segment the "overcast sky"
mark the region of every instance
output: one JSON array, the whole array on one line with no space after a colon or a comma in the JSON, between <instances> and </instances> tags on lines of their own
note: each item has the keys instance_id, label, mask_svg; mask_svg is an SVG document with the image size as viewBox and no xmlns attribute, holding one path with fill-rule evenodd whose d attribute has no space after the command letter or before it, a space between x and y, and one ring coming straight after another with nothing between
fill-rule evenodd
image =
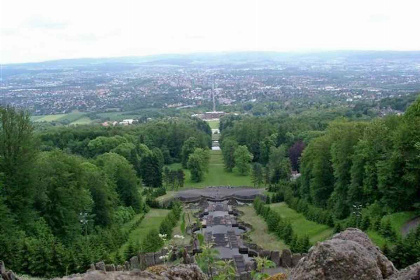
<instances>
[{"instance_id":1,"label":"overcast sky","mask_svg":"<svg viewBox=\"0 0 420 280\"><path fill-rule=\"evenodd\" d=\"M420 0L163 0L0 0L1 19L0 48L0 63L7 63L39 61L66 58L95 57L106 57L168 53L180 53L212 51L279 51L344 50L420 50Z\"/></svg>"}]
</instances>

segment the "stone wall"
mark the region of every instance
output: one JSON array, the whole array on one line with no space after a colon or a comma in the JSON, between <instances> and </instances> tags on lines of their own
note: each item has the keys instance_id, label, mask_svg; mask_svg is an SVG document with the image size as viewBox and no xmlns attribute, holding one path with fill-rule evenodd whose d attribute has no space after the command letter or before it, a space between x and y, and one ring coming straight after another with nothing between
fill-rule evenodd
<instances>
[{"instance_id":1,"label":"stone wall","mask_svg":"<svg viewBox=\"0 0 420 280\"><path fill-rule=\"evenodd\" d=\"M248 248L247 254L251 256L256 256L265 257L274 262L278 266L286 268L292 268L296 266L301 258L303 258L307 254L293 253L288 249L285 249L281 251L275 251L265 250L255 244L251 243L247 243L245 248L239 248L242 250L241 253L245 253L246 247Z\"/></svg>"},{"instance_id":2,"label":"stone wall","mask_svg":"<svg viewBox=\"0 0 420 280\"><path fill-rule=\"evenodd\" d=\"M106 264L102 261L95 264L92 264L89 270L90 271L96 270L109 272L118 271L128 271L136 269L143 270L156 265L160 265L164 263L163 256L167 255L168 251L164 249L160 250L160 251L152 253L142 253L135 256L131 257L129 261L126 261L124 265ZM183 255L180 251L176 251L171 254L172 256L171 262L180 258L184 258L184 264L190 264L195 262L195 259L188 253L184 254ZM187 252L189 252L191 245L186 247Z\"/></svg>"}]
</instances>

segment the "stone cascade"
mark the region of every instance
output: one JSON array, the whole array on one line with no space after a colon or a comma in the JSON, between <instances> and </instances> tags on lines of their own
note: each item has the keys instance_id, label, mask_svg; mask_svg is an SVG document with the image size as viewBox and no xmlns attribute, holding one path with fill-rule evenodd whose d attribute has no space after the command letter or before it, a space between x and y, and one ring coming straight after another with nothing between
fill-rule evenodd
<instances>
[{"instance_id":1,"label":"stone cascade","mask_svg":"<svg viewBox=\"0 0 420 280\"><path fill-rule=\"evenodd\" d=\"M206 242L213 244L213 247L219 251L221 259L228 259L233 260L240 279L250 279L250 271L255 270L256 264L253 258L257 256L266 257L274 262L277 267L290 268L294 267L299 261L303 257L302 254L292 254L291 250L275 251L264 250L253 244L247 243L242 239L242 234L247 231L247 226L236 219L240 214L236 208L237 203L231 204L232 199L221 201L207 201L207 203L200 202L201 210L197 215L200 218L202 226L193 228L193 232L203 234ZM197 242L196 245L195 252L200 252Z\"/></svg>"}]
</instances>

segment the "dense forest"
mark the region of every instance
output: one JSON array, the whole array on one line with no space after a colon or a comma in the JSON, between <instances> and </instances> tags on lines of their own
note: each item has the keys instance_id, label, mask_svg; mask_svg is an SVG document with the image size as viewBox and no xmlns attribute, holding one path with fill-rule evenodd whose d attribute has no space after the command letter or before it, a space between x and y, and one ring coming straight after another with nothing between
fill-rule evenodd
<instances>
[{"instance_id":1,"label":"dense forest","mask_svg":"<svg viewBox=\"0 0 420 280\"><path fill-rule=\"evenodd\" d=\"M368 120L347 119L322 112L311 116L305 115L285 115L273 117L251 117L229 116L221 120L222 138L222 148L226 170L231 171L235 166L235 149L245 146L252 155L253 163L252 175L254 182L264 181L270 191L276 193L271 198L272 202L286 201L290 207L304 214L308 219L335 227L336 231L349 226L375 230L388 240L391 248L386 244L384 249L400 268L420 260L420 230L413 232L403 239L390 227L389 221L381 222L383 215L404 211L420 212L420 97L400 116L395 115ZM297 180L290 182L291 170L300 172L301 176Z\"/></svg>"},{"instance_id":2,"label":"dense forest","mask_svg":"<svg viewBox=\"0 0 420 280\"><path fill-rule=\"evenodd\" d=\"M1 124L0 131L0 170L1 174L0 197L0 259L4 260L9 268L18 273L50 277L85 271L91 263L101 260L123 263L130 255L130 249L125 255L115 254L128 237L130 231L138 224L134 224L127 230L123 230L121 226L131 220L137 213L147 212L157 192L152 192L150 188L162 189L164 164L181 161L195 150L190 151L184 147L184 142L191 142L194 138L194 148L204 151L211 145L211 130L207 123L197 119L167 119L129 127L106 128L93 126L52 128L41 131L34 131L29 115L25 112L9 107L0 109ZM148 234L146 243L139 250L146 251L158 249L153 245L158 232L153 231ZM170 223L165 223L164 231L170 231L166 226L176 221L173 217L169 217ZM179 217L179 211L174 210L175 216Z\"/></svg>"},{"instance_id":3,"label":"dense forest","mask_svg":"<svg viewBox=\"0 0 420 280\"><path fill-rule=\"evenodd\" d=\"M26 112L7 107L0 110L0 216L2 224L0 228L0 259L6 260L6 266L19 273L50 277L85 271L91 263L101 260L122 264L134 251L152 251L156 249L158 231L153 230L148 233L144 244L131 244L125 254L119 250L128 240L129 234L142 220L136 220L128 229L122 226L132 222L138 213L147 213L150 207L160 207L155 198L166 193L164 186L183 187L185 178L184 168L189 168L192 182L201 182L209 164L209 148L211 144L211 129L206 122L193 118L164 118L130 126L104 127L95 126L41 127L35 129ZM341 109L326 108L295 112L276 111L274 106L268 115L246 113L241 115L229 114L220 120L222 154L226 171L251 176L254 186L268 186L268 201L257 201L254 206L270 227L296 252L306 251L310 245L307 238L298 238L288 223L266 207L266 203L285 201L288 206L303 214L307 219L333 227L337 231L347 227L356 227L377 232L387 240L383 250L400 268L420 260L420 230L414 231L403 238L392 229L389 222L381 219L384 215L403 211L420 212L420 97L409 106L404 114L375 118L353 108L345 118ZM180 214L179 207L175 205L159 231L170 233ZM173 170L166 166L177 162L183 169Z\"/></svg>"}]
</instances>

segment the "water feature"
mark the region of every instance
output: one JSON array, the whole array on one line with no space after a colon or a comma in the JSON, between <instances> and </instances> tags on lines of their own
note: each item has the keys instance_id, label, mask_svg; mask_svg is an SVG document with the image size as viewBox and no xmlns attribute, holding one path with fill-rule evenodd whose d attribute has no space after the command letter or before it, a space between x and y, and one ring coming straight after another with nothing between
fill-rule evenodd
<instances>
[{"instance_id":1,"label":"water feature","mask_svg":"<svg viewBox=\"0 0 420 280\"><path fill-rule=\"evenodd\" d=\"M233 206L229 205L227 200L223 201L217 202L208 201L208 206L202 210L200 215L201 219L202 228L195 230L194 233L200 233L204 235L206 242L213 244L213 247L219 251L219 257L222 259L232 259L239 273L245 271L247 262L251 262L253 258L248 255L248 248L243 245L242 234L248 230L245 227L239 224L238 224Z\"/></svg>"}]
</instances>

